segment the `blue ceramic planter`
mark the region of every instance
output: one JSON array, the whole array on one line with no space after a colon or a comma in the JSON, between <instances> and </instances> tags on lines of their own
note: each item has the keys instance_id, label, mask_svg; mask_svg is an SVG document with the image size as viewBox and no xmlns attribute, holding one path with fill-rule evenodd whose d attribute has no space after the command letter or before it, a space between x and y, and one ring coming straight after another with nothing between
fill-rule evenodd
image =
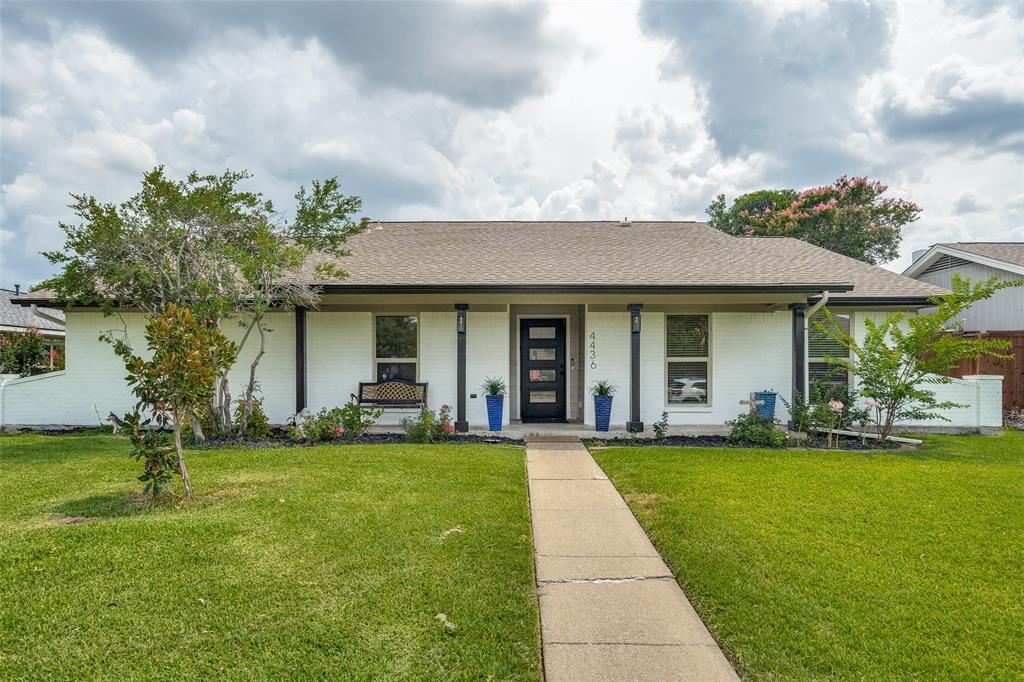
<instances>
[{"instance_id":1,"label":"blue ceramic planter","mask_svg":"<svg viewBox=\"0 0 1024 682\"><path fill-rule=\"evenodd\" d=\"M595 413L595 426L597 431L606 433L609 429L612 407L613 396L609 395L594 395Z\"/></svg>"},{"instance_id":2,"label":"blue ceramic planter","mask_svg":"<svg viewBox=\"0 0 1024 682\"><path fill-rule=\"evenodd\" d=\"M763 401L763 404L757 405L757 409L761 416L767 419L774 419L777 394L774 392L755 392L755 401Z\"/></svg>"},{"instance_id":3,"label":"blue ceramic planter","mask_svg":"<svg viewBox=\"0 0 1024 682\"><path fill-rule=\"evenodd\" d=\"M485 395L488 418L488 427L490 431L498 432L502 430L504 395Z\"/></svg>"}]
</instances>

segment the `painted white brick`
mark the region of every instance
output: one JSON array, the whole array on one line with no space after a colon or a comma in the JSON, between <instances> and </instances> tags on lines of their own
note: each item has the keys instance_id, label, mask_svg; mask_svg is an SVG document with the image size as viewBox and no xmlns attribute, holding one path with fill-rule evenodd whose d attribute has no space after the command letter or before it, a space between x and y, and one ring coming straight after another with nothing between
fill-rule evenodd
<instances>
[{"instance_id":1,"label":"painted white brick","mask_svg":"<svg viewBox=\"0 0 1024 682\"><path fill-rule=\"evenodd\" d=\"M295 320L293 312L275 312L267 314L265 324L266 334L265 353L258 366L256 374L264 409L270 422L277 424L286 422L295 412ZM250 365L259 349L258 333L254 330L241 351L237 361L228 374L230 388L234 398L240 397L248 383ZM224 335L238 344L244 333L244 328L233 321L224 324Z\"/></svg>"},{"instance_id":2,"label":"painted white brick","mask_svg":"<svg viewBox=\"0 0 1024 682\"><path fill-rule=\"evenodd\" d=\"M584 422L593 425L595 420L593 399L589 392L593 383L599 380L608 380L618 388L613 404L611 426L624 426L629 417L630 365L630 335L628 311L618 312L593 312L587 311L585 322L584 355L583 361L585 373Z\"/></svg>"},{"instance_id":3,"label":"painted white brick","mask_svg":"<svg viewBox=\"0 0 1024 682\"><path fill-rule=\"evenodd\" d=\"M510 377L509 359L510 355L509 314L505 312L474 312L470 309L467 314L467 418L471 428L487 425L486 401L481 386L487 377L502 377L508 385ZM508 424L511 419L507 395L503 415L503 423ZM449 332L455 336L454 322ZM473 394L477 394L476 400L468 397ZM454 397L451 403L455 407Z\"/></svg>"},{"instance_id":4,"label":"painted white brick","mask_svg":"<svg viewBox=\"0 0 1024 682\"><path fill-rule=\"evenodd\" d=\"M307 352L307 405L313 412L325 407L339 407L349 402L351 395L357 393L359 383L375 380L373 338L373 314L368 312L323 312L309 311L306 316Z\"/></svg>"},{"instance_id":5,"label":"painted white brick","mask_svg":"<svg viewBox=\"0 0 1024 682\"><path fill-rule=\"evenodd\" d=\"M420 356L419 381L428 383L428 407L433 410L438 410L443 403L451 406L453 421L455 416L457 359L456 314L454 310L450 312L425 312L420 315ZM381 423L389 423L383 419Z\"/></svg>"}]
</instances>

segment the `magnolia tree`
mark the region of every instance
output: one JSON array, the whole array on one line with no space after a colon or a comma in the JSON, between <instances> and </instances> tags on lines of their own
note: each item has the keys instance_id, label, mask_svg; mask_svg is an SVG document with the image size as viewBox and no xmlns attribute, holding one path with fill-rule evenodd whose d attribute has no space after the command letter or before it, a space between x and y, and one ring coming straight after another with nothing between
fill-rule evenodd
<instances>
[{"instance_id":1,"label":"magnolia tree","mask_svg":"<svg viewBox=\"0 0 1024 682\"><path fill-rule=\"evenodd\" d=\"M111 338L117 354L124 360L128 373L126 379L138 401L134 413L125 417L135 449L132 456L145 461L145 469L139 480L146 483L145 491L158 495L170 479L169 450L159 432L170 425L174 438L175 468L181 477L186 496L191 500L193 492L185 461L181 434L182 428L199 407L208 402L214 391L214 378L228 370L234 362L237 352L236 345L226 339L221 330L194 316L188 308L179 307L172 303L161 313L150 318L146 324L145 338L152 357L148 361L135 355L125 339ZM144 411L149 416L144 422L141 415Z\"/></svg>"},{"instance_id":2,"label":"magnolia tree","mask_svg":"<svg viewBox=\"0 0 1024 682\"><path fill-rule=\"evenodd\" d=\"M709 224L732 234L752 236L789 236L876 265L897 258L902 228L919 217L921 209L915 202L883 196L888 189L885 184L862 177L843 176L833 184L803 190L798 193L792 190L766 190L740 196L728 210L722 194L708 207Z\"/></svg>"},{"instance_id":3,"label":"magnolia tree","mask_svg":"<svg viewBox=\"0 0 1024 682\"><path fill-rule=\"evenodd\" d=\"M933 298L935 309L931 312L908 315L902 312L892 312L879 322L865 317L865 338L858 343L826 308L825 321L816 323L816 327L850 351L848 358L827 357L826 361L856 376L859 394L865 399L865 406L875 411L878 434L882 440L888 439L896 422L940 419L949 421L938 411L963 406L955 402L939 400L929 387L951 383L952 379L946 375L965 359L976 359L986 355L1003 358L1010 344L1004 340L965 337L954 333L965 310L974 303L988 298L999 289L1024 284L1024 280L1000 282L996 277L978 284L954 275L951 295Z\"/></svg>"},{"instance_id":4,"label":"magnolia tree","mask_svg":"<svg viewBox=\"0 0 1024 682\"><path fill-rule=\"evenodd\" d=\"M238 352L259 340L242 394L245 407L236 423L232 423L231 394L226 371L213 376L214 393L203 409L219 433L244 435L255 400L257 368L265 351L267 311L298 306L315 307L319 293L295 272L307 264L312 278L339 279L346 275L339 260L347 255L345 239L364 229L367 221L353 219L362 206L359 197L343 195L336 177L298 189L294 216L289 220L259 193L244 191L238 186L250 177L248 173L227 171L221 175L192 174L182 181L170 180L159 166L143 175L141 191L120 205L101 203L89 195L74 195L71 206L81 223L60 225L66 236L64 249L43 254L62 271L43 285L64 301L100 306L107 314L127 306L155 316L172 304L189 308L194 315L215 325L234 323L243 325Z\"/></svg>"}]
</instances>

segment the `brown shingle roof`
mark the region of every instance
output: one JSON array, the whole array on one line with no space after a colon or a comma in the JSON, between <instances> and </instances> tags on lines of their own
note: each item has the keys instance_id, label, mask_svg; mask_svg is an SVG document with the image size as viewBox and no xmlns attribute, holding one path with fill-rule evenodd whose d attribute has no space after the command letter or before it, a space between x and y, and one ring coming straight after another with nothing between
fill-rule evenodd
<instances>
[{"instance_id":1,"label":"brown shingle roof","mask_svg":"<svg viewBox=\"0 0 1024 682\"><path fill-rule=\"evenodd\" d=\"M615 221L430 221L426 222L374 222L367 231L348 240L352 255L339 261L350 277L332 284L342 287L518 286L575 287L786 287L815 292L831 288L833 298L922 298L948 293L944 289L790 238L735 238L699 222L637 221L624 226ZM310 259L299 275L308 282L317 282L314 272L316 259ZM837 292L852 285L852 291Z\"/></svg>"},{"instance_id":2,"label":"brown shingle roof","mask_svg":"<svg viewBox=\"0 0 1024 682\"><path fill-rule=\"evenodd\" d=\"M939 245L953 249L1002 261L1013 265L1024 266L1024 242L957 242L953 243L944 243Z\"/></svg>"},{"instance_id":3,"label":"brown shingle roof","mask_svg":"<svg viewBox=\"0 0 1024 682\"><path fill-rule=\"evenodd\" d=\"M942 294L946 290L789 238L735 238L699 222L636 221L625 226L613 221L451 222L373 222L370 229L348 241L353 256L342 261L350 276L341 285L491 285L730 286L809 285L826 288L830 285L854 284L854 289L845 296L924 297ZM313 263L308 264L306 276L312 278Z\"/></svg>"}]
</instances>

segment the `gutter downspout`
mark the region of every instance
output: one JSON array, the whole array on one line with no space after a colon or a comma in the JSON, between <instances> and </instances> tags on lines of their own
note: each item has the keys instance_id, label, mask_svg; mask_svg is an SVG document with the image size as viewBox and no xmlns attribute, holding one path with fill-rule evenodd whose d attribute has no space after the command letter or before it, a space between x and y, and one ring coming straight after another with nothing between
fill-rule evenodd
<instances>
[{"instance_id":1,"label":"gutter downspout","mask_svg":"<svg viewBox=\"0 0 1024 682\"><path fill-rule=\"evenodd\" d=\"M806 319L808 320L829 302L829 291L826 290L821 293L821 299L816 304L806 311Z\"/></svg>"}]
</instances>

